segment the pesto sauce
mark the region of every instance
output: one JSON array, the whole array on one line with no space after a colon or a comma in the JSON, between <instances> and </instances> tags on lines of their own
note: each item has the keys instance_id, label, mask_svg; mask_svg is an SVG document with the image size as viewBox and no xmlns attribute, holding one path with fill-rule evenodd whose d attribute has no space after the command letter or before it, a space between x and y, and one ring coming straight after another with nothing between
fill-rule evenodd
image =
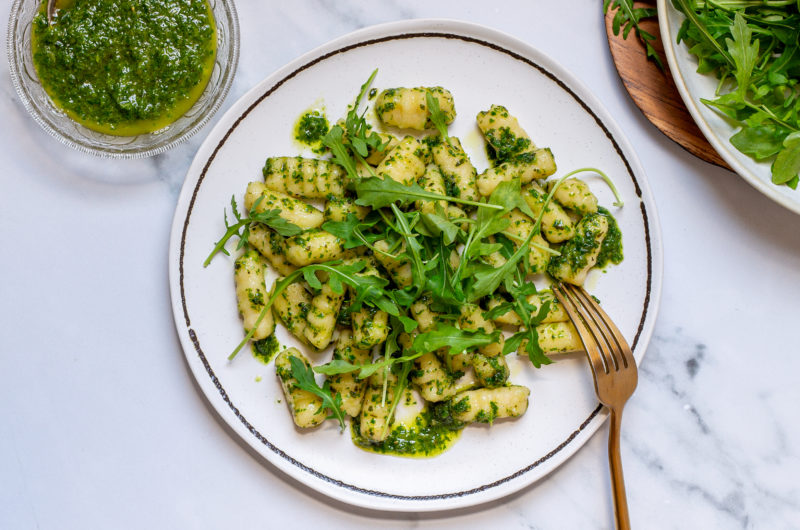
<instances>
[{"instance_id":1,"label":"pesto sauce","mask_svg":"<svg viewBox=\"0 0 800 530\"><path fill-rule=\"evenodd\" d=\"M548 270L552 275L560 268L562 264L566 263L573 272L581 269L587 265L588 257L598 246L597 235L591 226L585 226L582 231L577 231L573 237L567 241L559 248L560 255L551 257L548 266ZM601 214L587 214L586 218Z\"/></svg>"},{"instance_id":2,"label":"pesto sauce","mask_svg":"<svg viewBox=\"0 0 800 530\"><path fill-rule=\"evenodd\" d=\"M267 366L272 360L281 347L275 335L273 334L261 340L252 342L252 352L254 357Z\"/></svg>"},{"instance_id":3,"label":"pesto sauce","mask_svg":"<svg viewBox=\"0 0 800 530\"><path fill-rule=\"evenodd\" d=\"M605 268L609 263L618 264L623 260L622 234L617 222L611 213L605 207L598 207L598 213L607 218L608 224L608 231L601 247L596 266L599 268Z\"/></svg>"},{"instance_id":4,"label":"pesto sauce","mask_svg":"<svg viewBox=\"0 0 800 530\"><path fill-rule=\"evenodd\" d=\"M437 456L451 447L460 436L461 430L453 428L439 422L431 421L431 415L427 411L417 416L413 429L401 424L393 428L386 440L377 443L366 439L360 433L360 422L356 419L351 422L351 436L354 443L362 449L381 454L391 454L396 456L422 458Z\"/></svg>"},{"instance_id":5,"label":"pesto sauce","mask_svg":"<svg viewBox=\"0 0 800 530\"><path fill-rule=\"evenodd\" d=\"M322 143L324 136L328 133L330 126L325 114L318 110L310 110L302 115L297 122L294 129L294 136L296 140L302 144L311 148L314 153L321 154L325 152L327 148Z\"/></svg>"},{"instance_id":6,"label":"pesto sauce","mask_svg":"<svg viewBox=\"0 0 800 530\"><path fill-rule=\"evenodd\" d=\"M188 111L203 93L213 70L216 52L216 26L207 0L75 0L60 2L52 26L47 23L45 1L33 21L32 30L33 61L38 77L54 104L66 112L69 117L94 131L121 136L136 135L162 129Z\"/></svg>"},{"instance_id":7,"label":"pesto sauce","mask_svg":"<svg viewBox=\"0 0 800 530\"><path fill-rule=\"evenodd\" d=\"M486 149L487 157L492 166L496 166L509 161L524 163L531 163L530 157L534 154L530 152L526 158L522 156L530 147L531 141L526 138L522 138L518 137L511 132L508 127L503 127L491 131L486 137Z\"/></svg>"}]
</instances>

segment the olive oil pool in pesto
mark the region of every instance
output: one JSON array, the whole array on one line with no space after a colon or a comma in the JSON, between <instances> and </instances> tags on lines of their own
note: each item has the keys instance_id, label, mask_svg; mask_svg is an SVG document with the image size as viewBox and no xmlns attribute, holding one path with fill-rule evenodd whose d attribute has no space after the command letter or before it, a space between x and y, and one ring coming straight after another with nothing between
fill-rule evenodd
<instances>
[{"instance_id":1,"label":"olive oil pool in pesto","mask_svg":"<svg viewBox=\"0 0 800 530\"><path fill-rule=\"evenodd\" d=\"M59 0L52 24L48 25L45 0L33 22L32 35L33 62L39 79L54 104L74 120L92 130L116 136L131 136L160 130L176 120L190 109L203 93L213 70L216 52L216 25L207 0Z\"/></svg>"}]
</instances>

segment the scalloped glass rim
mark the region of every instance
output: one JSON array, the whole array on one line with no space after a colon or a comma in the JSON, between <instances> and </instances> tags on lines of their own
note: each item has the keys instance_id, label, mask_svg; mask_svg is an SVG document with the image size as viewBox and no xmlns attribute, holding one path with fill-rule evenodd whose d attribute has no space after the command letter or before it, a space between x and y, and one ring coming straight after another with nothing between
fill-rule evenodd
<instances>
[{"instance_id":1,"label":"scalloped glass rim","mask_svg":"<svg viewBox=\"0 0 800 530\"><path fill-rule=\"evenodd\" d=\"M93 131L75 122L53 104L42 87L33 68L29 33L33 17L40 4L40 0L14 0L10 14L7 38L8 58L12 82L25 109L42 128L64 145L100 157L121 159L144 158L162 153L193 136L206 124L220 107L230 89L238 65L240 38L238 17L233 0L209 0L216 20L218 41L217 56L213 72L205 91L192 108L170 125L152 133L128 137L111 136Z\"/></svg>"}]
</instances>

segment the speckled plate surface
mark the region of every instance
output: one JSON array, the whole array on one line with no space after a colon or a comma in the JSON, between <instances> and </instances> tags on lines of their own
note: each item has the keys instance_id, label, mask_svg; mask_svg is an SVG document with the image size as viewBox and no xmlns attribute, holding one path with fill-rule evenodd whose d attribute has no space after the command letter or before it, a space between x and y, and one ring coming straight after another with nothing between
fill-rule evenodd
<instances>
[{"instance_id":1,"label":"speckled plate surface","mask_svg":"<svg viewBox=\"0 0 800 530\"><path fill-rule=\"evenodd\" d=\"M669 66L677 88L687 108L707 140L734 171L761 193L790 210L800 214L800 190L794 190L784 185L779 186L771 183L771 160L758 162L737 150L730 142L730 137L740 128L702 103L700 99L714 99L718 81L713 75L703 75L696 73L698 63L696 57L690 54L685 43L677 44L677 35L685 16L674 8L668 0L658 0L657 6L661 36Z\"/></svg>"},{"instance_id":2,"label":"speckled plate surface","mask_svg":"<svg viewBox=\"0 0 800 530\"><path fill-rule=\"evenodd\" d=\"M626 205L614 210L624 235L625 259L621 265L592 275L587 285L602 301L632 345L636 359L641 360L653 329L661 290L662 254L658 220L647 180L631 146L595 97L557 63L520 41L482 26L443 20L413 20L372 27L347 35L304 55L266 78L238 101L218 123L199 150L187 176L174 217L170 246L170 283L175 322L189 367L203 393L232 431L281 471L321 492L342 501L374 509L404 511L440 510L475 505L512 493L547 475L579 449L607 417L594 396L589 367L580 355L567 356L541 370L510 354L511 381L532 388L529 411L517 420L467 428L452 449L434 459L406 459L363 452L332 421L314 431L301 432L293 426L272 367L263 365L245 350L231 363L225 358L242 337L232 280L232 257L220 255L205 269L201 264L224 230L222 212L234 194L240 199L248 182L260 179L265 157L300 154L290 132L299 115L313 104L323 103L331 121L339 118L374 68L380 68L373 87L441 85L452 90L458 114L450 133L460 137L479 171L488 167L474 116L494 102L508 107L538 145L552 147L561 173L588 166L601 168L615 179ZM611 192L595 177L587 180L606 207L613 203ZM296 344L279 325L278 337L284 345ZM312 356L317 363L328 361L325 354Z\"/></svg>"}]
</instances>

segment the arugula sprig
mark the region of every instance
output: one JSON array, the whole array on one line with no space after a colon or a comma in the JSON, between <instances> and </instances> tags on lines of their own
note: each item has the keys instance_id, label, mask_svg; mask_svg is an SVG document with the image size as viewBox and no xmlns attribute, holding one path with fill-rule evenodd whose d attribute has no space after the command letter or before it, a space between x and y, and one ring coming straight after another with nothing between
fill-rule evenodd
<instances>
[{"instance_id":1,"label":"arugula sprig","mask_svg":"<svg viewBox=\"0 0 800 530\"><path fill-rule=\"evenodd\" d=\"M612 30L614 35L618 36L622 30L623 39L627 39L631 29L646 48L646 57L656 63L661 70L665 72L665 68L657 52L651 43L657 40L655 36L641 28L640 22L645 19L652 18L657 16L657 9L653 8L634 8L634 0L604 0L603 5L603 12L608 13L609 9L616 11L612 23Z\"/></svg>"},{"instance_id":2,"label":"arugula sprig","mask_svg":"<svg viewBox=\"0 0 800 530\"><path fill-rule=\"evenodd\" d=\"M342 401L341 397L338 393L333 394L330 389L330 383L326 380L322 388L318 385L314 377L314 371L309 367L300 359L293 355L288 357L291 367L291 375L297 382L297 386L302 389L318 396L323 400L323 407L330 411L331 415L327 419L333 418L337 419L339 423L341 432L345 430L345 414L342 408Z\"/></svg>"},{"instance_id":3,"label":"arugula sprig","mask_svg":"<svg viewBox=\"0 0 800 530\"><path fill-rule=\"evenodd\" d=\"M362 114L358 114L358 108L363 97L377 74L379 69L375 69L363 85L354 103L347 113L344 123L344 127L338 124L334 125L322 140L323 145L331 149L334 161L344 168L351 180L358 181L360 177L356 168L357 163L361 164L374 176L374 172L364 159L369 156L370 150L383 151L389 142L383 142L380 136L371 130L364 117L366 110Z\"/></svg>"},{"instance_id":4,"label":"arugula sprig","mask_svg":"<svg viewBox=\"0 0 800 530\"><path fill-rule=\"evenodd\" d=\"M242 249L248 242L252 223L262 223L283 236L293 236L302 232L301 228L280 217L280 210L272 209L259 212L258 208L264 197L259 197L250 210L248 216L243 218L240 214L233 194L231 200L231 207L236 223L230 224L228 220L227 210L223 212L226 231L222 238L216 243L213 249L203 264L204 267L208 266L213 257L219 252L230 255L225 245L232 237L237 236L239 240L236 249Z\"/></svg>"}]
</instances>

